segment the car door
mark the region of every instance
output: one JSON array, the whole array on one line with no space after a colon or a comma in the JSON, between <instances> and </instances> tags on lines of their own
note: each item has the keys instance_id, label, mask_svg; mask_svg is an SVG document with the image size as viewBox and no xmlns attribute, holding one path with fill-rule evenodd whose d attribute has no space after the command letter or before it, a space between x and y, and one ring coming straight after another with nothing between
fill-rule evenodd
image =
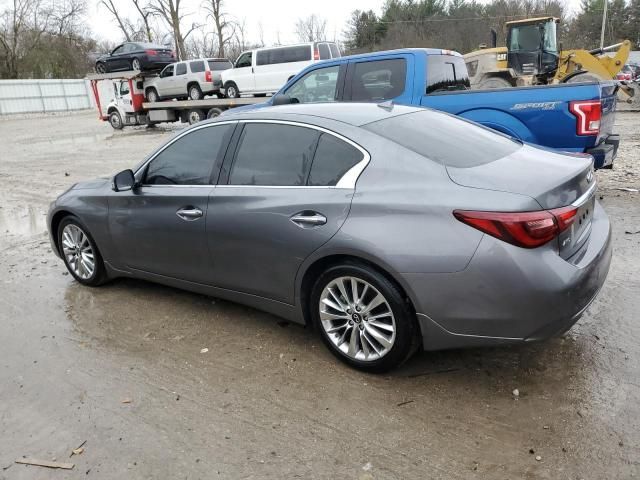
<instances>
[{"instance_id":1,"label":"car door","mask_svg":"<svg viewBox=\"0 0 640 480\"><path fill-rule=\"evenodd\" d=\"M165 67L160 73L159 77L153 86L155 86L160 97L166 97L171 96L171 88L174 81L174 77L173 75L175 67L175 64L170 64Z\"/></svg>"},{"instance_id":2,"label":"car door","mask_svg":"<svg viewBox=\"0 0 640 480\"><path fill-rule=\"evenodd\" d=\"M108 71L114 71L123 69L123 56L125 52L125 48L126 44L122 44L114 49L106 60L106 62L108 65Z\"/></svg>"},{"instance_id":3,"label":"car door","mask_svg":"<svg viewBox=\"0 0 640 480\"><path fill-rule=\"evenodd\" d=\"M255 295L291 304L294 302L294 283L296 274L302 262L314 251L330 239L344 223L349 211L359 169L364 168L368 160L368 154L360 147L343 137L319 128L293 122L257 121L242 121L236 131L222 170L220 184L212 191L209 201L207 221L207 238L212 260L213 285L219 287Z\"/></svg>"},{"instance_id":4,"label":"car door","mask_svg":"<svg viewBox=\"0 0 640 480\"><path fill-rule=\"evenodd\" d=\"M355 60L349 62L345 83L345 101L368 102L380 102L390 100L402 104L413 104L413 92L414 64L412 55L394 55L359 61Z\"/></svg>"},{"instance_id":5,"label":"car door","mask_svg":"<svg viewBox=\"0 0 640 480\"><path fill-rule=\"evenodd\" d=\"M136 172L137 187L130 191L113 193L109 198L109 228L122 268L194 282L207 283L210 278L210 260L205 232L208 210L208 197L214 188L211 179L216 179L225 152L235 126L234 122L223 122L201 126L188 130L163 147L142 167Z\"/></svg>"},{"instance_id":6,"label":"car door","mask_svg":"<svg viewBox=\"0 0 640 480\"><path fill-rule=\"evenodd\" d=\"M248 93L255 90L255 83L253 61L253 56L251 51L242 54L238 59L232 71L232 79L236 84L241 93Z\"/></svg>"},{"instance_id":7,"label":"car door","mask_svg":"<svg viewBox=\"0 0 640 480\"><path fill-rule=\"evenodd\" d=\"M187 95L187 84L188 80L187 69L187 64L184 62L180 62L175 65L174 78L171 87L172 91L172 95L179 97Z\"/></svg>"}]
</instances>

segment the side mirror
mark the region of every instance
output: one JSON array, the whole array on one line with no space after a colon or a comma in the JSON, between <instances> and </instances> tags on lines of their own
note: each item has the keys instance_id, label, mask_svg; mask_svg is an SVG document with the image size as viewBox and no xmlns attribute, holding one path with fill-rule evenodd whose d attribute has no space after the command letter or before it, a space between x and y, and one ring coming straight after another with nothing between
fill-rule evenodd
<instances>
[{"instance_id":1,"label":"side mirror","mask_svg":"<svg viewBox=\"0 0 640 480\"><path fill-rule=\"evenodd\" d=\"M112 182L112 189L116 192L132 190L135 186L136 182L134 175L131 169L127 169L122 171L114 176Z\"/></svg>"},{"instance_id":2,"label":"side mirror","mask_svg":"<svg viewBox=\"0 0 640 480\"><path fill-rule=\"evenodd\" d=\"M286 105L294 103L298 103L293 99L286 94L277 94L273 97L272 104L272 105L276 106L281 105Z\"/></svg>"}]
</instances>

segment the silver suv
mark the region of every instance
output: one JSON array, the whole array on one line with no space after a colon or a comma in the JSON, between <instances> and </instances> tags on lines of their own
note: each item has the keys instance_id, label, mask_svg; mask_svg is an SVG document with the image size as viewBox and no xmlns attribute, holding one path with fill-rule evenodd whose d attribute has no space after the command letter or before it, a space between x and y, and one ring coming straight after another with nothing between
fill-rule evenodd
<instances>
[{"instance_id":1,"label":"silver suv","mask_svg":"<svg viewBox=\"0 0 640 480\"><path fill-rule=\"evenodd\" d=\"M220 72L234 66L228 59L208 58L209 59L197 59L175 63L166 66L157 77L149 78L145 80L144 90L147 101L152 102L176 98L187 98L193 100L200 100L206 95L216 94L220 98L224 98L220 90L222 84Z\"/></svg>"}]
</instances>

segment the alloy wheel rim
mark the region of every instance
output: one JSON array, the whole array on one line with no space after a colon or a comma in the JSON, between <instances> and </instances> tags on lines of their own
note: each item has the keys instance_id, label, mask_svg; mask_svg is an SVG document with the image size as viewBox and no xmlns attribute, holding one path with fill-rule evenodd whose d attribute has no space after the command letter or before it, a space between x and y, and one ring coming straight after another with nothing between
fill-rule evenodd
<instances>
[{"instance_id":1,"label":"alloy wheel rim","mask_svg":"<svg viewBox=\"0 0 640 480\"><path fill-rule=\"evenodd\" d=\"M231 98L235 98L236 96L236 92L235 88L231 86L227 89L228 91L228 96Z\"/></svg>"},{"instance_id":2,"label":"alloy wheel rim","mask_svg":"<svg viewBox=\"0 0 640 480\"><path fill-rule=\"evenodd\" d=\"M135 59L132 62L133 71L134 70L140 70L140 64L139 60Z\"/></svg>"},{"instance_id":3,"label":"alloy wheel rim","mask_svg":"<svg viewBox=\"0 0 640 480\"><path fill-rule=\"evenodd\" d=\"M395 343L396 333L396 324L392 309L384 296L372 285L366 281L356 277L347 276L336 278L326 285L320 296L319 306L320 318L323 329L334 346L344 354L353 359L363 361L372 361L380 359L389 352Z\"/></svg>"},{"instance_id":4,"label":"alloy wheel rim","mask_svg":"<svg viewBox=\"0 0 640 480\"><path fill-rule=\"evenodd\" d=\"M74 224L69 224L64 227L62 234L62 245L63 251L67 264L76 276L82 279L88 279L92 277L95 271L95 261L94 252L87 236L81 228Z\"/></svg>"},{"instance_id":5,"label":"alloy wheel rim","mask_svg":"<svg viewBox=\"0 0 640 480\"><path fill-rule=\"evenodd\" d=\"M195 100L199 100L200 99L200 95L198 90L195 87L191 89L191 99Z\"/></svg>"},{"instance_id":6,"label":"alloy wheel rim","mask_svg":"<svg viewBox=\"0 0 640 480\"><path fill-rule=\"evenodd\" d=\"M191 113L190 114L190 118L191 124L197 123L202 120L201 119L200 114L196 113L198 112L193 112Z\"/></svg>"}]
</instances>

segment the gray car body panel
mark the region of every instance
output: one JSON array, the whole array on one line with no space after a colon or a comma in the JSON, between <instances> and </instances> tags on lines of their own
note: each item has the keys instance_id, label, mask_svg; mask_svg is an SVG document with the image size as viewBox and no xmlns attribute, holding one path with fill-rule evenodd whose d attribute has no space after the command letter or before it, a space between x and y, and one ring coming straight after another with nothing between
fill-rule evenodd
<instances>
[{"instance_id":1,"label":"gray car body panel","mask_svg":"<svg viewBox=\"0 0 640 480\"><path fill-rule=\"evenodd\" d=\"M90 230L103 256L110 276L131 276L246 304L300 323L305 323L303 279L314 265L338 255L364 260L387 274L403 288L414 307L426 350L518 342L545 338L571 326L593 299L606 278L611 257L611 235L608 217L596 202L587 238L569 258L561 258L557 239L534 250L519 248L489 236L454 219L454 209L512 211L533 211L548 201L542 188L513 174L518 162L496 161L502 169L449 169L357 125L419 110L412 107L394 107L392 112L374 105L341 104L328 106L277 107L238 114L199 124L199 128L224 121L267 120L302 122L336 132L363 147L372 158L357 180L355 189L302 187L212 186L172 188L148 187L159 200L142 216L129 215L132 206L149 193L112 191L109 180L80 183L58 198L49 212L49 226L61 211L76 215ZM306 229L291 223L290 215L310 209L328 216L327 226ZM205 211L204 222L183 222L174 214L176 209L196 203ZM584 170L586 159L555 154L571 171ZM578 179L573 193L554 192L556 202L568 202L583 189ZM551 153L523 146L521 161ZM133 225L145 233L123 242ZM544 183L553 182L551 169L545 168ZM567 187L571 179L569 173L556 179ZM158 257L158 262L145 262L137 256ZM140 179L144 160L136 168L136 179ZM508 184L509 173L519 178Z\"/></svg>"}]
</instances>

